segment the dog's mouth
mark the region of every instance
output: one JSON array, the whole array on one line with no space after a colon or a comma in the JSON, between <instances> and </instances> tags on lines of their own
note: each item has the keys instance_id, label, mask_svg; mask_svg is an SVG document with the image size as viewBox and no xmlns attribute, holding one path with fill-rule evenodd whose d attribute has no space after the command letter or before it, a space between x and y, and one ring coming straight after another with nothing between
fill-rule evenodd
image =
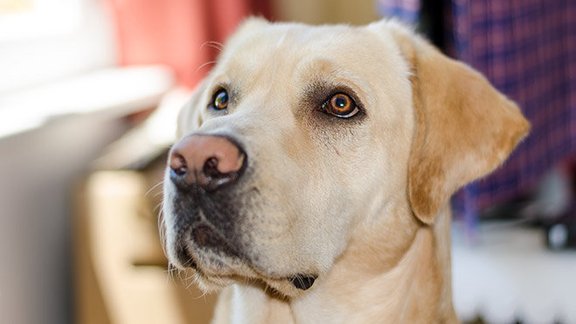
<instances>
[{"instance_id":1,"label":"dog's mouth","mask_svg":"<svg viewBox=\"0 0 576 324\"><path fill-rule=\"evenodd\" d=\"M251 205L258 201L258 189L251 187L237 186L234 190L227 188L208 194L192 186L188 191L179 191L167 201L165 215L171 215L167 228L172 229L168 235L172 238L167 248L172 250L170 261L177 270L192 269L199 284L207 290L219 289L235 282L254 283L267 289L271 288L285 296L293 296L312 287L319 275L314 271L299 271L273 270L270 265L275 263L268 260L264 262L264 256L260 254L266 248L256 248L251 245L260 240L249 236L254 234L251 223L246 221L248 217L245 212L253 209Z\"/></svg>"},{"instance_id":2,"label":"dog's mouth","mask_svg":"<svg viewBox=\"0 0 576 324\"><path fill-rule=\"evenodd\" d=\"M264 285L286 296L294 295L299 291L304 291L310 289L318 278L318 274L302 273L297 272L287 275L276 275L270 274L264 269L260 269L245 255L214 228L209 224L203 222L193 226L181 237L176 245L175 255L176 259L172 264L177 268L194 270L198 281L208 288L221 288L233 282L250 282L260 285Z\"/></svg>"},{"instance_id":3,"label":"dog's mouth","mask_svg":"<svg viewBox=\"0 0 576 324\"><path fill-rule=\"evenodd\" d=\"M194 226L193 226L190 232L190 238L194 245L202 249L214 251L219 254L223 254L229 257L239 258L243 257L234 245L228 242L221 233L218 233L210 224L203 222Z\"/></svg>"}]
</instances>

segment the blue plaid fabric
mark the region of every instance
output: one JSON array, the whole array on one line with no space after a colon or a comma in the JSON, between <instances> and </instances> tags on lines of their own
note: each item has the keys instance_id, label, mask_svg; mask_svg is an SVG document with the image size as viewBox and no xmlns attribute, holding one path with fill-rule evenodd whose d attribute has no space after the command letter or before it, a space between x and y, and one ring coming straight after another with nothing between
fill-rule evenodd
<instances>
[{"instance_id":1,"label":"blue plaid fabric","mask_svg":"<svg viewBox=\"0 0 576 324\"><path fill-rule=\"evenodd\" d=\"M474 215L475 211L532 190L547 171L560 161L571 155L576 155L576 1L566 0L533 0L513 1L491 0L451 0L448 19L451 28L448 32L453 43L450 47L458 59L468 63L486 75L496 87L518 103L532 125L532 132L501 168L488 177L472 184L457 195L458 206L464 206L464 215ZM386 15L402 12L401 17L418 17L419 6L414 4L412 0L379 0L380 11Z\"/></svg>"},{"instance_id":2,"label":"blue plaid fabric","mask_svg":"<svg viewBox=\"0 0 576 324\"><path fill-rule=\"evenodd\" d=\"M407 23L412 24L417 24L419 17L419 13L421 6L420 0L382 0L378 2L378 7L382 15L388 17L395 17Z\"/></svg>"}]
</instances>

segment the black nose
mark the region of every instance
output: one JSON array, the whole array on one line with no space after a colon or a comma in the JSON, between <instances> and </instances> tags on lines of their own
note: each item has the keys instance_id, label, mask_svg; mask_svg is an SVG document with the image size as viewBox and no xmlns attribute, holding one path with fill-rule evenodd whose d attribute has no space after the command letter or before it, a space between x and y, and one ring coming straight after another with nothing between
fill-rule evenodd
<instances>
[{"instance_id":1,"label":"black nose","mask_svg":"<svg viewBox=\"0 0 576 324\"><path fill-rule=\"evenodd\" d=\"M247 158L243 150L235 143L229 139L223 136L201 135L191 135L184 138L174 145L169 154L170 177L172 181L178 188L183 189L188 188L193 185L197 185L207 191L214 191L228 184L234 183L241 175L245 167Z\"/></svg>"}]
</instances>

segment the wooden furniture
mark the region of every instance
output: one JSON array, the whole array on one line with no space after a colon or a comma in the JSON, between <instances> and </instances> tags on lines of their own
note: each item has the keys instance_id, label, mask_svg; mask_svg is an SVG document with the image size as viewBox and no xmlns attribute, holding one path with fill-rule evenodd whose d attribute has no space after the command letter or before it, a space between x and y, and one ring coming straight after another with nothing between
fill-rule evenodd
<instances>
[{"instance_id":1,"label":"wooden furniture","mask_svg":"<svg viewBox=\"0 0 576 324\"><path fill-rule=\"evenodd\" d=\"M203 295L187 274L169 274L159 238L157 225L162 193L161 182L165 158L161 157L136 168L102 168L89 174L77 190L77 210L73 223L73 237L75 284L75 322L81 324L137 324L156 323L179 324L209 324L216 295Z\"/></svg>"}]
</instances>

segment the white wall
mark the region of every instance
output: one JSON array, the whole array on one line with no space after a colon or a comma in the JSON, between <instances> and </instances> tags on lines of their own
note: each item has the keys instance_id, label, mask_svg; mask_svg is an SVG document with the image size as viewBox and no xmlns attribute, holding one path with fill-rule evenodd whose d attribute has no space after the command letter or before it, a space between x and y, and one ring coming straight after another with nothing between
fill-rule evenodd
<instances>
[{"instance_id":1,"label":"white wall","mask_svg":"<svg viewBox=\"0 0 576 324\"><path fill-rule=\"evenodd\" d=\"M19 29L20 24L33 24L36 19L27 19L14 26L2 24L6 17L0 17L0 95L7 92L21 89L30 86L40 85L55 80L114 64L116 60L116 52L113 28L108 13L103 5L106 1L96 0L66 0L76 5L70 14L64 15L59 19L77 20L70 22L58 30L42 33L42 29L50 28L51 22L40 23L28 33L19 33L14 29ZM67 8L68 4L62 1Z\"/></svg>"},{"instance_id":2,"label":"white wall","mask_svg":"<svg viewBox=\"0 0 576 324\"><path fill-rule=\"evenodd\" d=\"M95 116L62 118L36 130L8 137L0 137L0 323L21 324L61 324L72 323L71 269L70 248L71 190L76 177L87 167L87 163L100 151L101 147L121 133L125 127L121 121ZM46 34L26 35L22 38L15 37L18 30L6 28L6 17L0 17L0 82L0 96L9 94L16 90L39 85L114 64L116 60L112 27L100 0L69 0L79 5L78 20L74 28ZM28 113L17 107L0 107L21 113Z\"/></svg>"},{"instance_id":3,"label":"white wall","mask_svg":"<svg viewBox=\"0 0 576 324\"><path fill-rule=\"evenodd\" d=\"M29 324L59 324L72 323L71 268L70 249L71 193L78 176L87 169L89 163L98 153L104 145L119 135L126 128L120 120L113 120L92 116L83 116L63 119L31 132L19 134L9 138L0 139L0 323Z\"/></svg>"}]
</instances>

